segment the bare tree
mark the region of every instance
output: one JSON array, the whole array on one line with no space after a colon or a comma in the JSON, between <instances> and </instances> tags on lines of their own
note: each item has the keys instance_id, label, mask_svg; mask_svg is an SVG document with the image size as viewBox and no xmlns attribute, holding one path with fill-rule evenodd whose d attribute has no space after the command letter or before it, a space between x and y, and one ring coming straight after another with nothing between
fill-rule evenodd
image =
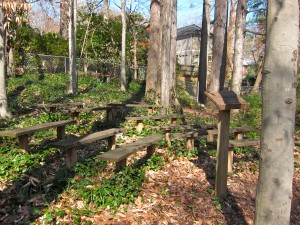
<instances>
[{"instance_id":1,"label":"bare tree","mask_svg":"<svg viewBox=\"0 0 300 225\"><path fill-rule=\"evenodd\" d=\"M218 91L223 89L225 77L226 54L227 24L227 14L228 2L223 0L216 0L215 3L214 32L213 37L214 41L212 55L212 62L211 79L208 88L210 92L214 91Z\"/></svg>"},{"instance_id":2,"label":"bare tree","mask_svg":"<svg viewBox=\"0 0 300 225\"><path fill-rule=\"evenodd\" d=\"M108 19L109 17L109 5L108 0L104 0L103 5L104 3L104 19Z\"/></svg>"},{"instance_id":3,"label":"bare tree","mask_svg":"<svg viewBox=\"0 0 300 225\"><path fill-rule=\"evenodd\" d=\"M267 27L265 58L263 72L263 81L262 98L263 102L260 152L259 175L257 190L256 201L255 224L260 225L270 224L275 225L286 225L290 224L290 218L292 194L292 188L294 164L294 153L293 155L294 143L295 113L296 105L296 88L299 30L299 9L298 0L288 0L274 1L268 0Z\"/></svg>"},{"instance_id":4,"label":"bare tree","mask_svg":"<svg viewBox=\"0 0 300 225\"><path fill-rule=\"evenodd\" d=\"M234 50L233 72L231 89L238 95L240 95L243 76L243 67L244 55L243 57L244 49L244 37L246 25L247 5L247 0L238 0L237 10L236 23L235 43Z\"/></svg>"},{"instance_id":5,"label":"bare tree","mask_svg":"<svg viewBox=\"0 0 300 225\"><path fill-rule=\"evenodd\" d=\"M208 58L207 60L208 54L208 48L210 24L210 0L204 0L203 3L203 12L202 21L201 40L200 53L198 73L198 101L203 104L205 104L206 100L206 95L204 94L206 90L207 80L207 64Z\"/></svg>"},{"instance_id":6,"label":"bare tree","mask_svg":"<svg viewBox=\"0 0 300 225\"><path fill-rule=\"evenodd\" d=\"M122 11L122 45L121 62L121 89L122 91L126 91L127 86L126 77L126 0L122 0L122 7L121 5Z\"/></svg>"},{"instance_id":7,"label":"bare tree","mask_svg":"<svg viewBox=\"0 0 300 225\"><path fill-rule=\"evenodd\" d=\"M60 35L66 39L68 38L68 27L69 21L68 23L69 17L68 13L69 11L69 0L60 0Z\"/></svg>"}]
</instances>

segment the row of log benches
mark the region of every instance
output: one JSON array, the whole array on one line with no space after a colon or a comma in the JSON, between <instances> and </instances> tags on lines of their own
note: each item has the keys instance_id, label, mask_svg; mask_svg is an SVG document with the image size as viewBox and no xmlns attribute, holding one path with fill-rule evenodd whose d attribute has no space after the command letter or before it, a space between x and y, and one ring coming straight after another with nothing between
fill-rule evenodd
<instances>
[{"instance_id":1,"label":"row of log benches","mask_svg":"<svg viewBox=\"0 0 300 225\"><path fill-rule=\"evenodd\" d=\"M116 170L120 170L125 167L127 158L131 155L142 149L147 148L147 152L146 157L150 157L155 152L156 144L161 140L166 139L169 146L171 146L171 139L174 138L187 140L187 150L190 150L194 148L194 139L200 136L206 135L208 141L213 141L214 136L218 134L218 129L204 129L198 125L176 125L177 119L184 119L184 115L163 115L159 116L126 117L127 120L137 121L136 130L143 130L143 121L148 119L159 120L170 119L173 125L152 127L153 130L160 131L164 131L165 135L154 134L141 138L134 142L130 143L118 148L115 148L116 135L122 133L126 130L118 127L96 132L79 137L65 139L65 127L76 122L73 120L65 120L41 124L28 127L2 131L0 132L0 136L18 137L18 142L19 148L29 152L29 135L30 135L39 131L46 130L53 128L57 128L57 139L61 141L52 144L52 146L61 149L66 152L66 164L69 169L77 162L77 148L85 144L91 143L98 140L107 139L108 145L108 151L96 157L100 160L114 162L116 163ZM233 150L234 147L240 147L251 146L259 144L259 140L251 140L243 139L244 132L251 131L257 131L257 128L251 127L238 127L234 128L231 128L231 132L236 134L236 140L229 140L229 156L228 171L232 172ZM182 131L182 133L172 133L172 131Z\"/></svg>"}]
</instances>

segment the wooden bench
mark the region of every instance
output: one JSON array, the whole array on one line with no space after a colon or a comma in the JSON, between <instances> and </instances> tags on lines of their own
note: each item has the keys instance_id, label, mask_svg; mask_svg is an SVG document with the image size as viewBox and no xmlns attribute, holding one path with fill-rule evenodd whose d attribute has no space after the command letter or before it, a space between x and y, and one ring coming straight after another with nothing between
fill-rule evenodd
<instances>
[{"instance_id":1,"label":"wooden bench","mask_svg":"<svg viewBox=\"0 0 300 225\"><path fill-rule=\"evenodd\" d=\"M23 128L19 128L10 130L2 131L0 132L0 136L16 137L18 138L18 142L19 148L24 150L27 151L28 149L28 143L29 143L28 139L29 135L39 131L46 130L53 128L57 128L57 138L62 140L65 136L65 126L74 123L74 121L70 120L63 120L61 121L53 122L35 125L33 126Z\"/></svg>"},{"instance_id":2,"label":"wooden bench","mask_svg":"<svg viewBox=\"0 0 300 225\"><path fill-rule=\"evenodd\" d=\"M184 119L184 115L178 114L180 115L173 114L175 115L165 115L149 116L131 117L126 117L126 120L130 120L138 122L137 123L136 128L138 132L142 131L143 127L143 121L146 120L158 120L156 121L167 119L171 119L171 122L174 126L176 123L177 119Z\"/></svg>"},{"instance_id":3,"label":"wooden bench","mask_svg":"<svg viewBox=\"0 0 300 225\"><path fill-rule=\"evenodd\" d=\"M186 133L176 133L171 135L171 138L180 139L186 139L187 141L186 145L186 149L189 151L193 149L194 149L194 140L197 136L198 138L198 132L194 131L190 131Z\"/></svg>"},{"instance_id":4,"label":"wooden bench","mask_svg":"<svg viewBox=\"0 0 300 225\"><path fill-rule=\"evenodd\" d=\"M108 143L108 149L114 149L115 147L115 137L116 135L125 131L125 129L116 128L112 128L112 129L105 130L89 134L79 137L77 137L65 140L55 143L52 144L52 146L59 148L65 151L66 151L66 164L68 168L71 168L77 161L77 153L76 148L82 145L86 144L91 143L98 140L107 139Z\"/></svg>"},{"instance_id":5,"label":"wooden bench","mask_svg":"<svg viewBox=\"0 0 300 225\"><path fill-rule=\"evenodd\" d=\"M123 169L126 165L127 157L137 152L142 149L147 147L147 155L145 156L149 157L152 156L155 151L156 145L156 143L164 139L164 135L153 134L148 136L141 138L134 142L123 146L124 147L117 148L114 150L109 151L102 154L97 157L100 160L105 161L116 162L116 170L118 171Z\"/></svg>"},{"instance_id":6,"label":"wooden bench","mask_svg":"<svg viewBox=\"0 0 300 225\"><path fill-rule=\"evenodd\" d=\"M85 105L86 104L82 102L78 102L76 103L44 103L36 105L39 107L47 108L45 109L49 108L49 110L51 113L56 112L57 108L71 108L69 107L78 108L83 108Z\"/></svg>"},{"instance_id":7,"label":"wooden bench","mask_svg":"<svg viewBox=\"0 0 300 225\"><path fill-rule=\"evenodd\" d=\"M117 107L126 107L131 108L138 107L147 108L148 110L148 115L152 115L153 113L154 108L160 108L164 107L161 105L157 105L143 104L133 104L117 103L110 103L107 105Z\"/></svg>"},{"instance_id":8,"label":"wooden bench","mask_svg":"<svg viewBox=\"0 0 300 225\"><path fill-rule=\"evenodd\" d=\"M251 146L255 146L260 144L260 139L239 139L237 140L229 140L229 144L228 159L228 172L231 173L232 173L233 169L233 148L238 147L244 147Z\"/></svg>"}]
</instances>

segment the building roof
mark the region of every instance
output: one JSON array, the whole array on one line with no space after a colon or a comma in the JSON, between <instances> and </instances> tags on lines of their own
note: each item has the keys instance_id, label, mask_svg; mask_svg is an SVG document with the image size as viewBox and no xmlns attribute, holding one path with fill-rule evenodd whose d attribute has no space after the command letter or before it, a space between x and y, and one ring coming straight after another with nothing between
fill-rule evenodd
<instances>
[{"instance_id":1,"label":"building roof","mask_svg":"<svg viewBox=\"0 0 300 225\"><path fill-rule=\"evenodd\" d=\"M177 29L177 40L185 39L189 37L200 37L201 33L201 28L198 26L194 24L191 25L183 27Z\"/></svg>"}]
</instances>

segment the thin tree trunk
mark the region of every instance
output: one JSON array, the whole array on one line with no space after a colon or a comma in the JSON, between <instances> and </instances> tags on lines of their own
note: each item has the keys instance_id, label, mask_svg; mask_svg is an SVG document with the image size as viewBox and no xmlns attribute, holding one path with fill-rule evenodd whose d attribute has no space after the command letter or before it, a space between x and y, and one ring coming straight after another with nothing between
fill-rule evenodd
<instances>
[{"instance_id":1,"label":"thin tree trunk","mask_svg":"<svg viewBox=\"0 0 300 225\"><path fill-rule=\"evenodd\" d=\"M4 13L1 7L0 8L0 117L11 117L11 115L9 111L8 110L8 106L6 88L6 83L5 64L5 37L4 18Z\"/></svg>"},{"instance_id":2,"label":"thin tree trunk","mask_svg":"<svg viewBox=\"0 0 300 225\"><path fill-rule=\"evenodd\" d=\"M170 55L171 49L171 25L172 21L171 12L171 5L170 1L166 0L163 0L161 18L162 29L164 33L162 37L161 56L162 66L161 73L161 104L169 108L171 101L170 95L171 91L171 83L170 85L171 77L171 72L170 63L171 59Z\"/></svg>"},{"instance_id":3,"label":"thin tree trunk","mask_svg":"<svg viewBox=\"0 0 300 225\"><path fill-rule=\"evenodd\" d=\"M14 51L13 47L11 47L9 48L8 61L8 72L9 76L14 78L16 77L15 70L14 52Z\"/></svg>"},{"instance_id":4,"label":"thin tree trunk","mask_svg":"<svg viewBox=\"0 0 300 225\"><path fill-rule=\"evenodd\" d=\"M137 42L136 33L134 29L134 38L133 36L134 40L134 50L133 48L134 52L134 80L137 80L138 76L137 71L138 64L137 63Z\"/></svg>"},{"instance_id":5,"label":"thin tree trunk","mask_svg":"<svg viewBox=\"0 0 300 225\"><path fill-rule=\"evenodd\" d=\"M177 60L176 54L176 50L177 32L177 0L173 0L172 2L171 9L171 19L171 40L170 59L170 65L171 81L171 85L170 87L172 91L176 86L176 58Z\"/></svg>"},{"instance_id":6,"label":"thin tree trunk","mask_svg":"<svg viewBox=\"0 0 300 225\"><path fill-rule=\"evenodd\" d=\"M244 48L244 37L246 25L247 5L247 0L238 0L237 10L236 23L236 33L234 53L233 68L233 72L231 90L232 90L238 95L240 95L243 76L243 62L244 56L243 58Z\"/></svg>"},{"instance_id":7,"label":"thin tree trunk","mask_svg":"<svg viewBox=\"0 0 300 225\"><path fill-rule=\"evenodd\" d=\"M262 101L263 105L262 114L262 122L260 152L259 175L256 198L255 225L262 225L271 224L274 225L286 225L290 224L290 219L294 162L294 134L296 102L296 87L299 31L299 15L298 0L267 1L268 2L266 47L263 74L263 78Z\"/></svg>"},{"instance_id":8,"label":"thin tree trunk","mask_svg":"<svg viewBox=\"0 0 300 225\"><path fill-rule=\"evenodd\" d=\"M228 81L230 81L232 76L233 65L232 61L233 57L233 53L234 45L233 46L234 40L235 23L236 17L236 0L231 0L230 15L229 25L228 29L227 46L226 64L225 75L225 79Z\"/></svg>"},{"instance_id":9,"label":"thin tree trunk","mask_svg":"<svg viewBox=\"0 0 300 225\"><path fill-rule=\"evenodd\" d=\"M106 21L109 17L109 7L108 0L104 0L104 18Z\"/></svg>"},{"instance_id":10,"label":"thin tree trunk","mask_svg":"<svg viewBox=\"0 0 300 225\"><path fill-rule=\"evenodd\" d=\"M122 0L122 44L121 61L121 89L122 91L126 91L127 82L126 81L126 0Z\"/></svg>"},{"instance_id":11,"label":"thin tree trunk","mask_svg":"<svg viewBox=\"0 0 300 225\"><path fill-rule=\"evenodd\" d=\"M258 93L259 92L259 88L262 80L262 72L263 66L263 62L262 60L259 64L258 69L256 80L254 85L253 88L252 92L254 93Z\"/></svg>"},{"instance_id":12,"label":"thin tree trunk","mask_svg":"<svg viewBox=\"0 0 300 225\"><path fill-rule=\"evenodd\" d=\"M69 19L69 62L70 64L69 69L70 67L69 74L70 81L69 86L68 93L76 94L77 92L77 84L76 65L76 10L77 0L70 0Z\"/></svg>"},{"instance_id":13,"label":"thin tree trunk","mask_svg":"<svg viewBox=\"0 0 300 225\"><path fill-rule=\"evenodd\" d=\"M161 75L160 71L161 65L161 55L160 51L161 47L161 39L160 18L160 14L161 8L160 1L156 0L151 0L150 7L151 12L150 21L150 32L149 45L150 43L148 54L147 74L146 85L146 94L149 98L158 100L158 95L160 95L161 84L160 79Z\"/></svg>"},{"instance_id":14,"label":"thin tree trunk","mask_svg":"<svg viewBox=\"0 0 300 225\"><path fill-rule=\"evenodd\" d=\"M208 88L209 92L222 90L224 86L225 75L226 55L226 48L227 50L226 44L227 34L226 29L227 31L227 14L228 2L223 0L216 0L215 5L215 9L214 30L214 34L213 38L214 42L212 55L211 75L211 79Z\"/></svg>"},{"instance_id":15,"label":"thin tree trunk","mask_svg":"<svg viewBox=\"0 0 300 225\"><path fill-rule=\"evenodd\" d=\"M60 34L63 38L67 39L68 37L68 21L69 15L68 17L69 7L69 0L60 0Z\"/></svg>"},{"instance_id":16,"label":"thin tree trunk","mask_svg":"<svg viewBox=\"0 0 300 225\"><path fill-rule=\"evenodd\" d=\"M210 0L204 0L203 3L203 9L202 24L201 39L200 54L198 72L198 102L205 104L206 100L206 95L204 94L206 90L207 82L207 73L208 53L208 41L209 37L210 17Z\"/></svg>"}]
</instances>

